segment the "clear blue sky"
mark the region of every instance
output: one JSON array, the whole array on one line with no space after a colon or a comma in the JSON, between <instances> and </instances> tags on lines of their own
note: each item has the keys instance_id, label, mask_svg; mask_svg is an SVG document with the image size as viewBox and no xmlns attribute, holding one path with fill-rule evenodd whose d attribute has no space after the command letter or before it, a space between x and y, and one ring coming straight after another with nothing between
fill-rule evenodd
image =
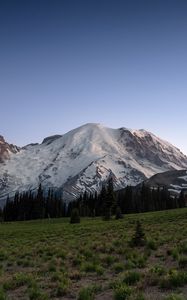
<instances>
[{"instance_id":1,"label":"clear blue sky","mask_svg":"<svg viewBox=\"0 0 187 300\"><path fill-rule=\"evenodd\" d=\"M97 122L115 128L123 126L133 128L144 128L171 142L187 153L187 4L186 0L94 0L34 0L30 1L20 0L7 0L0 3L0 132L8 141L20 145L40 141L46 136L53 134L64 133L73 128L88 122Z\"/></svg>"}]
</instances>

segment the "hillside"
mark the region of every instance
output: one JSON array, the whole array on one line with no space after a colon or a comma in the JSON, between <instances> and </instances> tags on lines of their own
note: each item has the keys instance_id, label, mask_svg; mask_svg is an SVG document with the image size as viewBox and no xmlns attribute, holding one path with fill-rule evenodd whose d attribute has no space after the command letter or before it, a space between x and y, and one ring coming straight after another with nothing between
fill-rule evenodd
<instances>
[{"instance_id":1,"label":"hillside","mask_svg":"<svg viewBox=\"0 0 187 300\"><path fill-rule=\"evenodd\" d=\"M135 300L160 300L187 299L187 272L186 268L187 256L187 208L168 211L130 215L125 215L124 219L120 220L103 221L99 218L91 219L82 219L80 224L69 224L69 219L61 219L23 222L5 223L0 226L1 261L0 294L1 299L18 300L29 300L33 299L48 300L66 299L93 300L116 300L120 299ZM147 239L146 245L142 247L130 247L129 242L133 237L137 219L140 220Z\"/></svg>"}]
</instances>

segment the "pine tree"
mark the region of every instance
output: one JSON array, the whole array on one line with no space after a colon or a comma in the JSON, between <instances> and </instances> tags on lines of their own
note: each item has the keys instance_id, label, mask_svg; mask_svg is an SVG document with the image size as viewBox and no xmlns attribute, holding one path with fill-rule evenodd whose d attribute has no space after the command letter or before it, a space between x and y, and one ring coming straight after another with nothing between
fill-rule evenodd
<instances>
[{"instance_id":1,"label":"pine tree","mask_svg":"<svg viewBox=\"0 0 187 300\"><path fill-rule=\"evenodd\" d=\"M116 219L122 219L123 217L120 206L117 206L116 211Z\"/></svg>"},{"instance_id":2,"label":"pine tree","mask_svg":"<svg viewBox=\"0 0 187 300\"><path fill-rule=\"evenodd\" d=\"M132 245L130 246L144 246L146 241L145 234L143 230L142 226L139 220L138 220L136 224L135 234L134 235L132 239L130 244Z\"/></svg>"},{"instance_id":3,"label":"pine tree","mask_svg":"<svg viewBox=\"0 0 187 300\"><path fill-rule=\"evenodd\" d=\"M80 217L79 212L77 208L73 208L71 214L70 222L71 224L80 223Z\"/></svg>"},{"instance_id":4,"label":"pine tree","mask_svg":"<svg viewBox=\"0 0 187 300\"><path fill-rule=\"evenodd\" d=\"M108 182L106 193L106 194L104 198L104 220L110 220L112 215L113 214L115 213L116 205L116 198L114 192L113 184L113 180L111 177Z\"/></svg>"},{"instance_id":5,"label":"pine tree","mask_svg":"<svg viewBox=\"0 0 187 300\"><path fill-rule=\"evenodd\" d=\"M180 208L185 207L185 199L184 190L181 190L178 200L178 205Z\"/></svg>"}]
</instances>

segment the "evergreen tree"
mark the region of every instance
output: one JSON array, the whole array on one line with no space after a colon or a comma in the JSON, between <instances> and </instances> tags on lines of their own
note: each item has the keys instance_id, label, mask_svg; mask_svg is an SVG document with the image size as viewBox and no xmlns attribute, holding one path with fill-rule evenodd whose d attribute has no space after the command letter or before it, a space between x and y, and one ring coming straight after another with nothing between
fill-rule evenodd
<instances>
[{"instance_id":1,"label":"evergreen tree","mask_svg":"<svg viewBox=\"0 0 187 300\"><path fill-rule=\"evenodd\" d=\"M71 213L70 223L72 224L76 223L80 223L80 217L79 212L77 208L73 208L72 212Z\"/></svg>"},{"instance_id":2,"label":"evergreen tree","mask_svg":"<svg viewBox=\"0 0 187 300\"><path fill-rule=\"evenodd\" d=\"M131 245L134 246L144 246L146 241L145 234L143 230L142 226L139 220L138 220L136 224L135 234L134 235L131 241Z\"/></svg>"},{"instance_id":3,"label":"evergreen tree","mask_svg":"<svg viewBox=\"0 0 187 300\"><path fill-rule=\"evenodd\" d=\"M122 219L123 217L120 206L117 206L116 211L116 217L114 218L118 219Z\"/></svg>"},{"instance_id":4,"label":"evergreen tree","mask_svg":"<svg viewBox=\"0 0 187 300\"><path fill-rule=\"evenodd\" d=\"M178 204L180 208L185 207L186 202L185 204L186 201L185 200L184 190L181 190L180 195L178 200Z\"/></svg>"},{"instance_id":5,"label":"evergreen tree","mask_svg":"<svg viewBox=\"0 0 187 300\"><path fill-rule=\"evenodd\" d=\"M122 211L123 213L127 213L134 212L134 207L135 207L134 203L134 199L132 190L132 186L128 186L125 188L124 201L124 205Z\"/></svg>"},{"instance_id":6,"label":"evergreen tree","mask_svg":"<svg viewBox=\"0 0 187 300\"><path fill-rule=\"evenodd\" d=\"M108 182L107 187L106 194L104 200L104 220L110 220L112 215L113 214L115 213L116 205L116 198L114 192L113 184L113 180L112 177L111 177Z\"/></svg>"}]
</instances>

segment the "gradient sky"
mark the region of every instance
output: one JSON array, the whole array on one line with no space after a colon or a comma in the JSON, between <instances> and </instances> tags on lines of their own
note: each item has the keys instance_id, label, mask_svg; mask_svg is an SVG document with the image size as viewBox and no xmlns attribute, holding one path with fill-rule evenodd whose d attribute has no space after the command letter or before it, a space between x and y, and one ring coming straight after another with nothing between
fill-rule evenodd
<instances>
[{"instance_id":1,"label":"gradient sky","mask_svg":"<svg viewBox=\"0 0 187 300\"><path fill-rule=\"evenodd\" d=\"M150 131L174 144L187 154L187 0L181 0L84 0L21 0L5 0L0 2L0 133L10 142L22 145L32 142L39 142L45 137L52 134L62 134L85 123L92 122L100 123L113 128L123 127L136 128L143 128Z\"/></svg>"}]
</instances>

